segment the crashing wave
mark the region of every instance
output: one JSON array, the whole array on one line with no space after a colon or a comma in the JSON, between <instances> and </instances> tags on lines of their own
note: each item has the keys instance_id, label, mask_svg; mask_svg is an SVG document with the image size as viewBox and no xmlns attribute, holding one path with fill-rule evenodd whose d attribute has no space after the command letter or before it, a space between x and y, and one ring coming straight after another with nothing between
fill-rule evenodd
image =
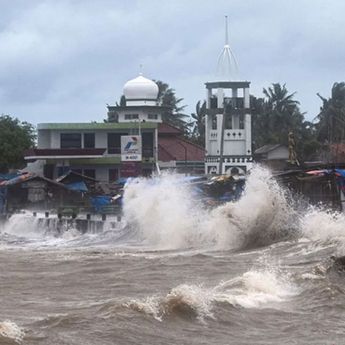
<instances>
[{"instance_id":1,"label":"crashing wave","mask_svg":"<svg viewBox=\"0 0 345 345\"><path fill-rule=\"evenodd\" d=\"M232 305L233 307L254 308L279 308L279 303L299 293L299 290L291 280L289 276L277 270L267 269L262 270L251 270L238 277L220 283L211 289L200 285L181 284L174 288L166 295L162 297L156 296L150 296L144 299L134 299L124 303L124 307L152 316L159 321L172 315L177 315L183 317L195 317L201 321L203 321L208 318L215 318L213 309L216 303L224 303Z\"/></svg>"},{"instance_id":2,"label":"crashing wave","mask_svg":"<svg viewBox=\"0 0 345 345\"><path fill-rule=\"evenodd\" d=\"M12 321L6 320L7 321L0 322L0 343L3 344L21 344L23 340L25 334L23 330L16 324Z\"/></svg>"}]
</instances>

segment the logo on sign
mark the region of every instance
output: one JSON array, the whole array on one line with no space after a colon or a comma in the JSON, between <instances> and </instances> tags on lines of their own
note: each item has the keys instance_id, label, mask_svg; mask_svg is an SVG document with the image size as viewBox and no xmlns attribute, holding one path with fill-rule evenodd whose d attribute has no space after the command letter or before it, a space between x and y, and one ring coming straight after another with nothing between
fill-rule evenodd
<instances>
[{"instance_id":1,"label":"logo on sign","mask_svg":"<svg viewBox=\"0 0 345 345\"><path fill-rule=\"evenodd\" d=\"M141 147L141 136L121 136L121 160L124 161L140 161L142 160Z\"/></svg>"},{"instance_id":2,"label":"logo on sign","mask_svg":"<svg viewBox=\"0 0 345 345\"><path fill-rule=\"evenodd\" d=\"M138 141L137 137L131 137L132 141L128 141L128 142L124 149L126 151L129 153L130 153L130 149L132 148L132 150L136 150L137 148Z\"/></svg>"}]
</instances>

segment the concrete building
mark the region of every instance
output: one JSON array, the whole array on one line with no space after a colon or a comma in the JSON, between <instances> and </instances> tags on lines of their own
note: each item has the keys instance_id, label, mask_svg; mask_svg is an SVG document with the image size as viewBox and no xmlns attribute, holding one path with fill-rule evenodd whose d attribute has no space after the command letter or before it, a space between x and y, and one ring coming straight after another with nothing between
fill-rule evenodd
<instances>
[{"instance_id":1,"label":"concrete building","mask_svg":"<svg viewBox=\"0 0 345 345\"><path fill-rule=\"evenodd\" d=\"M206 150L205 165L205 174L222 174L231 172L236 173L244 173L250 169L252 165L252 145L251 130L250 97L249 90L250 82L235 80L236 68L236 62L229 45L228 39L227 18L226 19L226 34L224 47L218 61L218 76L216 81L206 83L207 95L207 114L205 120L205 146Z\"/></svg>"},{"instance_id":2,"label":"concrete building","mask_svg":"<svg viewBox=\"0 0 345 345\"><path fill-rule=\"evenodd\" d=\"M158 85L151 80L139 75L138 77L127 82L124 86L125 105L108 106L108 117L113 122L101 123L38 123L38 144L36 149L32 149L26 152L25 158L29 164L25 170L41 174L53 180L71 170L93 178L99 181L110 182L116 181L119 177L148 176L160 168L172 168L186 172L200 172L203 168L204 149L183 139L179 130L162 122L162 112L168 110L158 104ZM124 155L123 139L127 140L126 148L134 144L138 147L136 154Z\"/></svg>"}]
</instances>

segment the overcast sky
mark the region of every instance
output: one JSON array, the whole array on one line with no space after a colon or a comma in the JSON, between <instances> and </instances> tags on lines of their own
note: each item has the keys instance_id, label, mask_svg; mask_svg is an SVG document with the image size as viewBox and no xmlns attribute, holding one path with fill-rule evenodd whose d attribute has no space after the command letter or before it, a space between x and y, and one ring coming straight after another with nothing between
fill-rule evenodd
<instances>
[{"instance_id":1,"label":"overcast sky","mask_svg":"<svg viewBox=\"0 0 345 345\"><path fill-rule=\"evenodd\" d=\"M0 0L0 113L10 114L35 124L42 122L77 122L102 121L106 116L106 103L114 104L121 96L124 83L138 75L141 63L146 77L165 81L176 90L177 96L184 98L188 113L194 111L197 100L205 98L204 82L215 79L217 60L224 44L224 15L228 15L230 23L230 44L239 64L239 74L242 79L251 81L251 93L261 97L263 87L267 87L273 82L286 83L289 92L297 92L296 97L301 103L301 110L307 112L306 117L311 120L317 115L321 103L315 93L329 97L333 82L345 80L345 1L341 0L223 0L204 1L200 0L163 0L121 1L99 0L95 1L67 0L38 1L32 0Z\"/></svg>"}]
</instances>

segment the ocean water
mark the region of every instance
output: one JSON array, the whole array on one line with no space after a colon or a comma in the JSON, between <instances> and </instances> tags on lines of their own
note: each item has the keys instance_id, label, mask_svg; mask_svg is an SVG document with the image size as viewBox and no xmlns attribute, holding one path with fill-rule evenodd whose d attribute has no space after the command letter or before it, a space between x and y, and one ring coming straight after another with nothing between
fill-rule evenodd
<instances>
[{"instance_id":1,"label":"ocean water","mask_svg":"<svg viewBox=\"0 0 345 345\"><path fill-rule=\"evenodd\" d=\"M343 215L306 205L277 185L265 169L255 168L249 179L241 200L210 209L201 204L190 187L182 184L178 176L171 174L158 179L134 181L126 187L123 220L112 227L105 225L103 231L92 231L82 234L73 228L59 233L50 226L25 213L13 216L8 223L0 228L0 344L64 344L68 345L137 344L345 344L345 275L331 257L345 255L345 219Z\"/></svg>"}]
</instances>

